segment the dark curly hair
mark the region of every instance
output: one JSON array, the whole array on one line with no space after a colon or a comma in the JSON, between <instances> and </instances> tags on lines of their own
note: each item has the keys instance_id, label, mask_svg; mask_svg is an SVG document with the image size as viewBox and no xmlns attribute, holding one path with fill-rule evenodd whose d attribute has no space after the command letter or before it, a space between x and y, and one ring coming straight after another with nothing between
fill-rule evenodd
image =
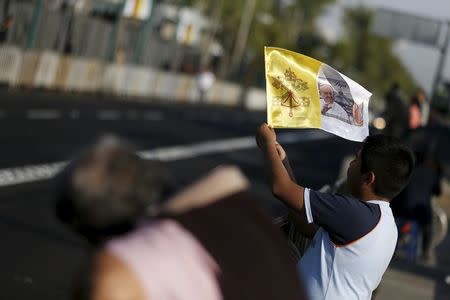
<instances>
[{"instance_id":1,"label":"dark curly hair","mask_svg":"<svg viewBox=\"0 0 450 300\"><path fill-rule=\"evenodd\" d=\"M107 138L89 148L65 167L58 175L56 180L57 184L56 214L59 219L86 237L92 242L96 242L106 237L126 232L132 229L137 218L154 214L158 209L169 192L170 188L168 172L158 161L144 161L125 144L117 139Z\"/></svg>"}]
</instances>

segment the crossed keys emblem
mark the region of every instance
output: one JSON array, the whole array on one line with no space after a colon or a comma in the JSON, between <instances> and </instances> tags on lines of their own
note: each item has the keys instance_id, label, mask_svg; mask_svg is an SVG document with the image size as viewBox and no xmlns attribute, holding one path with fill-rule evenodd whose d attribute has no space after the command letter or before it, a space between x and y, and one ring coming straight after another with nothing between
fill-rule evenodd
<instances>
[{"instance_id":1,"label":"crossed keys emblem","mask_svg":"<svg viewBox=\"0 0 450 300\"><path fill-rule=\"evenodd\" d=\"M283 78L280 76L272 77L272 86L278 90L280 90L282 94L279 96L275 97L275 104L287 107L290 109L289 114L290 117L293 117L293 109L297 107L308 107L310 104L310 97L303 96L301 97L296 93L308 90L308 86L307 82L297 77L295 73L289 68L284 73Z\"/></svg>"}]
</instances>

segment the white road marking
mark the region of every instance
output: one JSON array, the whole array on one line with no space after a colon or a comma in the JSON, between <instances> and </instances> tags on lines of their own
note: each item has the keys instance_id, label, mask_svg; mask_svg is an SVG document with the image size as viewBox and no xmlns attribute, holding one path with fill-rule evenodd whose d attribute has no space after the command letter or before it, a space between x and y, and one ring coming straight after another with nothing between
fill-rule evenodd
<instances>
[{"instance_id":1,"label":"white road marking","mask_svg":"<svg viewBox=\"0 0 450 300\"><path fill-rule=\"evenodd\" d=\"M223 153L238 150L249 148L256 146L254 137L244 137L240 138L230 139L215 141L211 141L188 145L176 146L151 150L147 151L143 151L138 153L142 158L149 159L155 159L165 161L181 160L207 154L219 153Z\"/></svg>"},{"instance_id":2,"label":"white road marking","mask_svg":"<svg viewBox=\"0 0 450 300\"><path fill-rule=\"evenodd\" d=\"M202 142L193 144L165 147L145 151L137 152L143 159L157 159L163 161L173 161L187 159L204 155L224 153L254 148L256 148L255 138L252 136L217 140ZM56 162L52 163L0 169L0 187L8 186L48 179L52 178L68 162ZM320 131L303 131L278 134L278 141L282 144L288 144L300 142L315 141L331 138L333 135Z\"/></svg>"},{"instance_id":3,"label":"white road marking","mask_svg":"<svg viewBox=\"0 0 450 300\"><path fill-rule=\"evenodd\" d=\"M98 112L97 113L97 118L100 120L116 120L120 119L121 115L122 114L118 111L114 110L102 110Z\"/></svg>"},{"instance_id":4,"label":"white road marking","mask_svg":"<svg viewBox=\"0 0 450 300\"><path fill-rule=\"evenodd\" d=\"M227 139L210 141L194 144L177 146L155 149L147 151L143 151L138 153L142 158L149 159L156 159L164 161L169 161L180 160L210 154L225 153L240 150L248 149L256 147L255 137L251 136ZM278 141L282 144L296 143L302 141L320 140L330 138L330 135L324 132L318 131L312 131L314 132L291 133L278 134Z\"/></svg>"},{"instance_id":5,"label":"white road marking","mask_svg":"<svg viewBox=\"0 0 450 300\"><path fill-rule=\"evenodd\" d=\"M27 166L15 168L0 169L0 187L3 186L15 185L17 184L31 182L44 179L48 179L54 176L66 163L64 162L57 162L55 163Z\"/></svg>"},{"instance_id":6,"label":"white road marking","mask_svg":"<svg viewBox=\"0 0 450 300\"><path fill-rule=\"evenodd\" d=\"M57 119L61 117L61 112L57 110L47 109L32 109L27 111L27 117L28 119L37 120L44 120Z\"/></svg>"}]
</instances>

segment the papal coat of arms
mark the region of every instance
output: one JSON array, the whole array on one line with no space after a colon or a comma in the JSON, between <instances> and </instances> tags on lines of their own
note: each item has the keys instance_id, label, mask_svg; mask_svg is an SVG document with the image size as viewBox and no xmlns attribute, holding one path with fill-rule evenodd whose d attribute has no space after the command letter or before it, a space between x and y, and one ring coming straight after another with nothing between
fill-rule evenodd
<instances>
[{"instance_id":1,"label":"papal coat of arms","mask_svg":"<svg viewBox=\"0 0 450 300\"><path fill-rule=\"evenodd\" d=\"M281 95L274 97L274 104L289 107L289 116L293 118L293 109L297 107L309 107L310 103L310 97L304 96L299 96L298 94L309 89L307 82L297 77L295 73L289 68L284 72L283 76L271 77L272 81L271 83L274 88L280 91Z\"/></svg>"}]
</instances>

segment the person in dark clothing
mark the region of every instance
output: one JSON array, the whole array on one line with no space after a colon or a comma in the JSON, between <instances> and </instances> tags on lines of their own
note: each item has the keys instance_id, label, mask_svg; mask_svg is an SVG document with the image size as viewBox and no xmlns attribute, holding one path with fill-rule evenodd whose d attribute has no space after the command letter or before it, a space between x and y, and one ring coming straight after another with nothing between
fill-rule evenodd
<instances>
[{"instance_id":1,"label":"person in dark clothing","mask_svg":"<svg viewBox=\"0 0 450 300\"><path fill-rule=\"evenodd\" d=\"M409 118L408 122L409 128L411 131L420 127L427 126L430 110L430 106L427 100L425 92L421 89L418 89L411 99L408 110L409 110Z\"/></svg>"},{"instance_id":2,"label":"person in dark clothing","mask_svg":"<svg viewBox=\"0 0 450 300\"><path fill-rule=\"evenodd\" d=\"M0 42L5 42L7 38L9 30L10 30L13 24L13 17L12 15L8 15L3 21L0 26Z\"/></svg>"},{"instance_id":3,"label":"person in dark clothing","mask_svg":"<svg viewBox=\"0 0 450 300\"><path fill-rule=\"evenodd\" d=\"M442 174L439 162L431 157L425 158L423 154L417 152L416 156L417 160L417 164L412 174L410 182L400 194L394 199L392 207L395 218L405 221L416 221L419 226L419 230L422 237L421 252L424 259L430 259L432 230L432 205L431 201L433 196L440 195L441 191L440 183Z\"/></svg>"},{"instance_id":4,"label":"person in dark clothing","mask_svg":"<svg viewBox=\"0 0 450 300\"><path fill-rule=\"evenodd\" d=\"M412 97L409 105L408 112L409 112L408 123L409 130L414 130L420 127L421 125L421 107L420 103L416 97Z\"/></svg>"},{"instance_id":5,"label":"person in dark clothing","mask_svg":"<svg viewBox=\"0 0 450 300\"><path fill-rule=\"evenodd\" d=\"M408 109L406 105L405 97L398 83L394 83L385 97L386 101L386 110L387 114L386 123L386 134L400 138L403 138L405 134L408 127Z\"/></svg>"}]
</instances>

